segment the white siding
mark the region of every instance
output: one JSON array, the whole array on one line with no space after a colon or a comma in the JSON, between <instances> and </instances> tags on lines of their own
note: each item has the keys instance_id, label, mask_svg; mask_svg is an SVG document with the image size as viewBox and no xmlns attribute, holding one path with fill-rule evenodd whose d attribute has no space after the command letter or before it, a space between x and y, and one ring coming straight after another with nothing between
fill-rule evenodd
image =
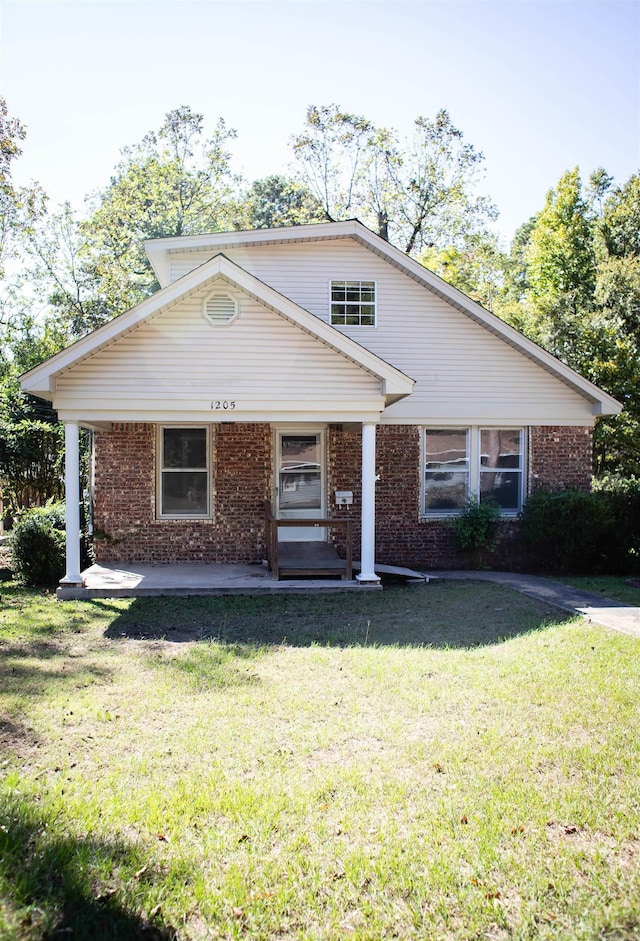
<instances>
[{"instance_id":1,"label":"white siding","mask_svg":"<svg viewBox=\"0 0 640 941\"><path fill-rule=\"evenodd\" d=\"M147 322L58 376L55 406L68 413L76 406L96 410L101 402L116 413L124 407L159 408L188 411L211 409L212 400L235 401L235 417L240 419L242 410L254 413L264 408L304 410L305 403L325 402L328 409L356 408L383 408L380 380L248 296L235 292L239 305L239 316L230 326L211 326L202 316L202 300L211 290L194 295Z\"/></svg>"},{"instance_id":2,"label":"white siding","mask_svg":"<svg viewBox=\"0 0 640 941\"><path fill-rule=\"evenodd\" d=\"M263 281L320 318L329 322L329 288L331 279L375 279L377 286L377 327L339 328L347 335L417 381L412 395L385 410L383 421L476 422L517 422L522 424L589 423L593 420L592 404L564 382L376 254L349 238L321 241L222 249L225 255ZM174 254L172 261L174 278L178 278L210 257L211 253Z\"/></svg>"}]
</instances>

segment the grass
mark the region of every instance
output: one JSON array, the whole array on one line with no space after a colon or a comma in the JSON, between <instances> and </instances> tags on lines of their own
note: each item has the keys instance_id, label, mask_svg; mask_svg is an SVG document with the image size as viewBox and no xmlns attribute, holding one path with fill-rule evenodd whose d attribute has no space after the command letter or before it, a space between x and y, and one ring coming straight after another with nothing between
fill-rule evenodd
<instances>
[{"instance_id":1,"label":"grass","mask_svg":"<svg viewBox=\"0 0 640 941\"><path fill-rule=\"evenodd\" d=\"M0 585L0 938L33 941L69 936L78 939L385 939L564 939L622 941L640 937L639 641L568 618L505 588L479 583L434 583L362 595L275 598L157 599L56 603L50 596Z\"/></svg>"},{"instance_id":2,"label":"grass","mask_svg":"<svg viewBox=\"0 0 640 941\"><path fill-rule=\"evenodd\" d=\"M619 601L627 605L640 607L640 578L636 577L604 576L574 576L558 578L554 580Z\"/></svg>"}]
</instances>

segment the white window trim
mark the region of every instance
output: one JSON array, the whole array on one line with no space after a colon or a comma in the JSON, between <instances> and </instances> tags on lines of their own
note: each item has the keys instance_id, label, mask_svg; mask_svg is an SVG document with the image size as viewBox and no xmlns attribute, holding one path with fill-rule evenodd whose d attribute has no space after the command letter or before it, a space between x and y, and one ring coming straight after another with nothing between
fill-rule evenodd
<instances>
[{"instance_id":1,"label":"white window trim","mask_svg":"<svg viewBox=\"0 0 640 941\"><path fill-rule=\"evenodd\" d=\"M469 483L468 498L475 497L479 499L481 470L480 460L481 452L481 432L489 430L514 429L520 432L520 467L508 469L520 473L519 507L514 510L500 509L501 518L516 518L520 513L526 497L528 441L527 428L514 423L502 426L493 424L471 425L448 424L440 426L436 425L423 425L421 432L421 492L420 519L454 518L460 516L462 510L425 510L426 460L426 430L439 430L466 431L467 435L469 462Z\"/></svg>"},{"instance_id":2,"label":"white window trim","mask_svg":"<svg viewBox=\"0 0 640 941\"><path fill-rule=\"evenodd\" d=\"M328 283L328 316L329 324L339 329L353 329L359 331L365 329L377 329L378 289L377 282L374 278L356 277L346 277L332 277ZM374 323L370 325L356 324L334 324L332 320L332 288L334 284L349 281L353 282L364 283L369 283L373 285L374 295L374 300L373 304L374 312Z\"/></svg>"},{"instance_id":3,"label":"white window trim","mask_svg":"<svg viewBox=\"0 0 640 941\"><path fill-rule=\"evenodd\" d=\"M156 457L156 520L204 520L212 518L212 491L211 426L203 423L165 423L157 426ZM165 469L163 465L163 430L172 428L198 429L204 429L206 434L206 462L207 484L207 509L205 513L186 514L162 513L162 474ZM206 468L198 468L197 471L202 471Z\"/></svg>"}]
</instances>

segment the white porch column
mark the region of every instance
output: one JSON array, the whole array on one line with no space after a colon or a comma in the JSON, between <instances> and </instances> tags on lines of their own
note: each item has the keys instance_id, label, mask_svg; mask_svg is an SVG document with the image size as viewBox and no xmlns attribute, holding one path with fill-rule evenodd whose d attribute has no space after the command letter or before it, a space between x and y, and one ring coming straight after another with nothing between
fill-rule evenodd
<instances>
[{"instance_id":1,"label":"white porch column","mask_svg":"<svg viewBox=\"0 0 640 941\"><path fill-rule=\"evenodd\" d=\"M68 585L82 585L80 570L80 472L79 459L79 425L74 422L65 422L65 490L66 512L66 573L59 584Z\"/></svg>"},{"instance_id":2,"label":"white porch column","mask_svg":"<svg viewBox=\"0 0 640 941\"><path fill-rule=\"evenodd\" d=\"M375 464L376 424L371 422L362 423L362 509L361 532L361 573L355 577L362 583L377 584L380 580L375 572L375 487L376 479Z\"/></svg>"}]
</instances>

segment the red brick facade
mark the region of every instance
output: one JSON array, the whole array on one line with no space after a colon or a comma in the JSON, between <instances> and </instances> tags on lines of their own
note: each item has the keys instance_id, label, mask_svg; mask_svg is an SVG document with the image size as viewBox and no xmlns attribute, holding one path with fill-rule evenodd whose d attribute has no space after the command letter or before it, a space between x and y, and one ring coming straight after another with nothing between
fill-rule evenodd
<instances>
[{"instance_id":1,"label":"red brick facade","mask_svg":"<svg viewBox=\"0 0 640 941\"><path fill-rule=\"evenodd\" d=\"M593 429L589 427L540 426L529 429L529 493L540 489L557 490L572 488L589 491L591 484L593 453Z\"/></svg>"},{"instance_id":2,"label":"red brick facade","mask_svg":"<svg viewBox=\"0 0 640 941\"><path fill-rule=\"evenodd\" d=\"M200 520L158 520L156 509L156 426L148 424L115 424L111 432L95 434L95 500L94 517L96 558L99 563L152 561L259 562L265 557L263 503L273 498L273 433L267 423L211 425L212 519ZM459 567L464 563L455 550L450 519L421 519L421 427L406 425L380 425L377 430L377 444L376 551L377 562L426 568ZM528 489L590 488L592 429L583 427L546 426L529 429ZM354 556L359 557L361 473L361 431L357 426L330 426L327 430L327 481L329 514L354 517ZM514 520L503 521L504 535L497 564L513 563L511 552L518 526ZM353 490L353 507L335 507L333 496L335 490Z\"/></svg>"},{"instance_id":3,"label":"red brick facade","mask_svg":"<svg viewBox=\"0 0 640 941\"><path fill-rule=\"evenodd\" d=\"M177 562L182 561L256 562L264 559L264 501L270 499L272 488L272 456L271 429L267 423L211 425L212 518L204 520L157 519L156 510L156 480L155 457L157 437L156 426L149 424L115 424L111 433L97 433L95 440L95 473L94 542L97 562L106 563L121 561Z\"/></svg>"}]
</instances>

